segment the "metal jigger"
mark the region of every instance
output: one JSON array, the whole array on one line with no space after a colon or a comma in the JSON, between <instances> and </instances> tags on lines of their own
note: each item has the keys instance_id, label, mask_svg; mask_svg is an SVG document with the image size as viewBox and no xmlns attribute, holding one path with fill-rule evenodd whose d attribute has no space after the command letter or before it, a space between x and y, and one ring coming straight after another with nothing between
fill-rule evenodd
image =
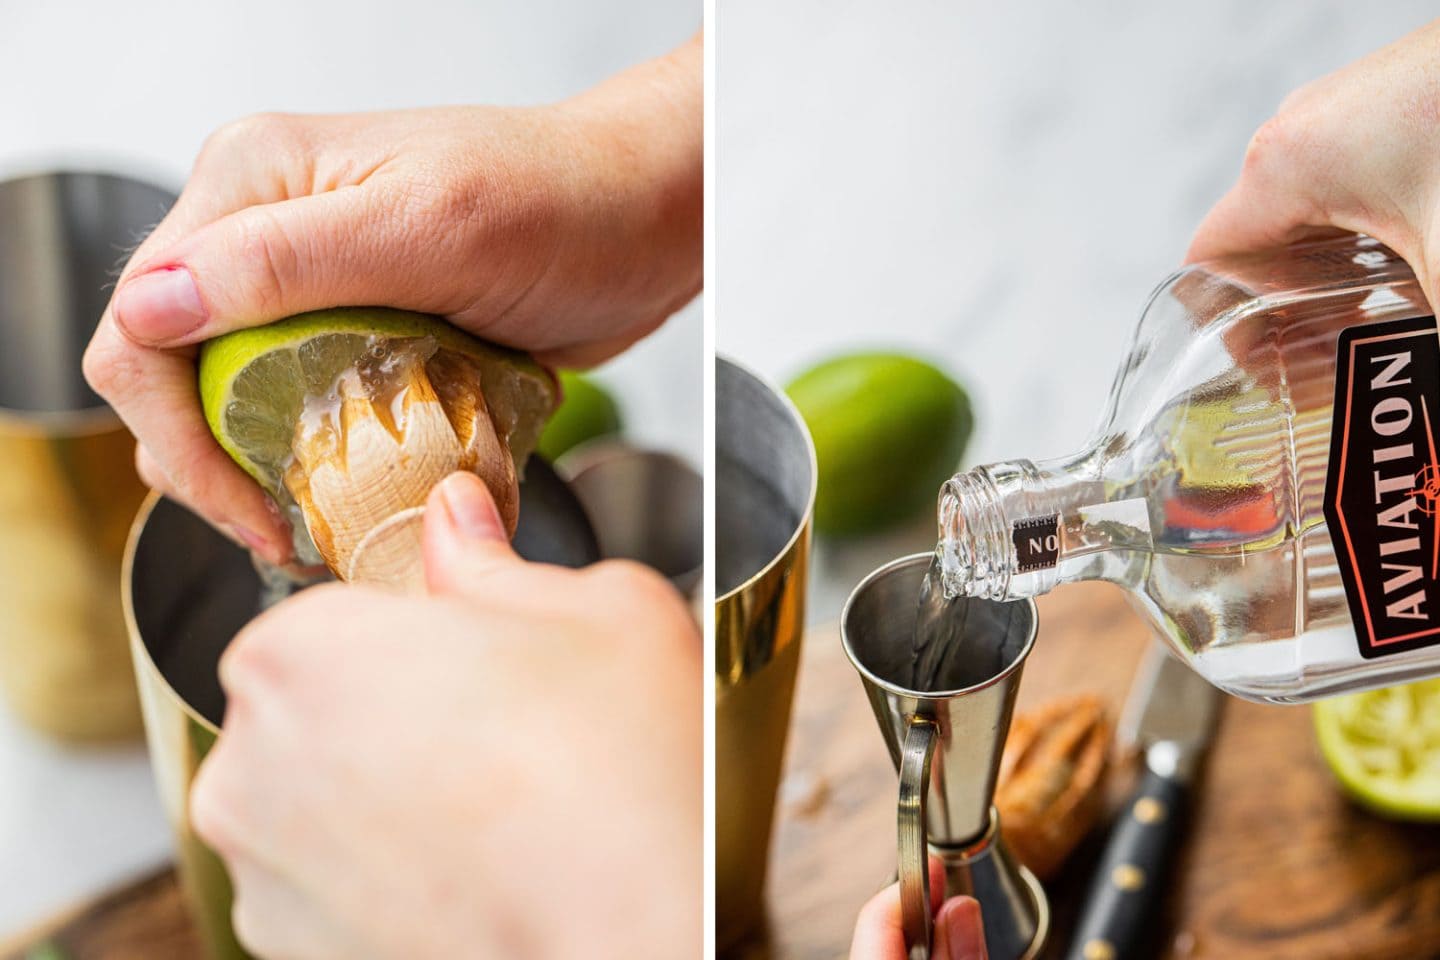
<instances>
[{"instance_id":1,"label":"metal jigger","mask_svg":"<svg viewBox=\"0 0 1440 960\"><path fill-rule=\"evenodd\" d=\"M912 644L919 592L932 555L922 554L898 559L873 572L855 588L842 614L841 631L845 652L858 672L900 777L898 809L899 869L904 926L910 960L929 958L933 923L926 852L944 865L945 897L966 893L980 902L990 960L1037 957L1048 932L1050 910L1038 880L1013 858L999 832L998 814L991 803L1021 673L1037 632L1037 612L1032 600L1006 603L975 599L956 600L946 613L960 619L936 676L923 692L909 688L916 663Z\"/></svg>"}]
</instances>

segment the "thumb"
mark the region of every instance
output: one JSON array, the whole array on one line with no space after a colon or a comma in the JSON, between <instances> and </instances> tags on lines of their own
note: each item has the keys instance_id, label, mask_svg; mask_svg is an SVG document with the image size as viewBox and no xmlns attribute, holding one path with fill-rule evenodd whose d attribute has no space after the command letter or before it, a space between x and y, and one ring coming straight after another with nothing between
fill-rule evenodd
<instances>
[{"instance_id":1,"label":"thumb","mask_svg":"<svg viewBox=\"0 0 1440 960\"><path fill-rule=\"evenodd\" d=\"M110 307L116 323L130 339L146 346L173 347L204 341L233 330L262 324L307 311L345 305L384 304L437 312L440 304L426 302L423 272L414 264L413 251L424 247L387 224L395 219L378 215L375 201L359 197L360 190L342 190L285 201L246 207L203 226L140 263L117 287Z\"/></svg>"},{"instance_id":2,"label":"thumb","mask_svg":"<svg viewBox=\"0 0 1440 960\"><path fill-rule=\"evenodd\" d=\"M1241 180L1214 205L1197 228L1185 257L1186 264L1218 258L1227 255L1279 248L1306 237L1311 233L1325 230L1324 225L1315 224L1313 199L1309 195L1286 184L1283 189L1272 184L1266 189L1257 188L1250 177L1242 175Z\"/></svg>"},{"instance_id":3,"label":"thumb","mask_svg":"<svg viewBox=\"0 0 1440 960\"><path fill-rule=\"evenodd\" d=\"M935 946L933 956L947 960L987 960L988 956L984 936L980 906L977 900L967 896L957 896L946 901L935 918Z\"/></svg>"},{"instance_id":4,"label":"thumb","mask_svg":"<svg viewBox=\"0 0 1440 960\"><path fill-rule=\"evenodd\" d=\"M435 487L427 500L423 536L423 553L427 585L432 594L471 595L485 578L504 569L524 563L509 544L505 526L492 495L482 480L473 474L461 471L452 474Z\"/></svg>"}]
</instances>

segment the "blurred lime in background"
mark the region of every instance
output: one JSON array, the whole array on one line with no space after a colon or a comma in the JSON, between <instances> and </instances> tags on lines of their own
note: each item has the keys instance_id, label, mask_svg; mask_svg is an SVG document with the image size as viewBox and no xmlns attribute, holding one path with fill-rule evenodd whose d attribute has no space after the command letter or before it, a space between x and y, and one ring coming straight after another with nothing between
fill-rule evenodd
<instances>
[{"instance_id":1,"label":"blurred lime in background","mask_svg":"<svg viewBox=\"0 0 1440 960\"><path fill-rule=\"evenodd\" d=\"M569 450L592 439L619 434L623 425L618 405L607 391L590 378L572 371L559 371L559 378L563 400L541 434L537 448L538 452L552 463Z\"/></svg>"},{"instance_id":2,"label":"blurred lime in background","mask_svg":"<svg viewBox=\"0 0 1440 960\"><path fill-rule=\"evenodd\" d=\"M820 533L845 536L873 532L916 515L923 509L933 510L940 485L956 471L973 429L973 415L967 391L936 366L915 356L886 352L857 352L834 356L802 372L786 389L811 431L818 460L818 485L814 524Z\"/></svg>"}]
</instances>

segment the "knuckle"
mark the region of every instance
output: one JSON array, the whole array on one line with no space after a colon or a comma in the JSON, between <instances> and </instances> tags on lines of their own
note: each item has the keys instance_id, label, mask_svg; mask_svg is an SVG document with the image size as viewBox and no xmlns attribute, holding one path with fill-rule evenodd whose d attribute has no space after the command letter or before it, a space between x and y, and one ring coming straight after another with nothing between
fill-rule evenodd
<instances>
[{"instance_id":1,"label":"knuckle","mask_svg":"<svg viewBox=\"0 0 1440 960\"><path fill-rule=\"evenodd\" d=\"M354 589L336 582L307 588L262 614L236 636L219 660L219 673L222 686L232 701L254 701L260 696L303 684L315 645L336 634L338 626L353 620L359 599Z\"/></svg>"},{"instance_id":2,"label":"knuckle","mask_svg":"<svg viewBox=\"0 0 1440 960\"><path fill-rule=\"evenodd\" d=\"M261 146L274 146L292 137L297 119L292 115L276 112L262 112L244 116L221 125L206 138L200 150L199 161L223 160L241 153L250 152Z\"/></svg>"},{"instance_id":3,"label":"knuckle","mask_svg":"<svg viewBox=\"0 0 1440 960\"><path fill-rule=\"evenodd\" d=\"M615 591L626 597L644 593L652 589L652 581L658 579L658 575L643 565L633 560L621 559L604 560L592 568L592 575L598 586Z\"/></svg>"},{"instance_id":4,"label":"knuckle","mask_svg":"<svg viewBox=\"0 0 1440 960\"><path fill-rule=\"evenodd\" d=\"M1298 112L1309 99L1310 95L1309 86L1303 86L1293 90L1282 99L1276 112L1276 117L1287 116Z\"/></svg>"},{"instance_id":5,"label":"knuckle","mask_svg":"<svg viewBox=\"0 0 1440 960\"><path fill-rule=\"evenodd\" d=\"M249 951L258 956L281 958L280 944L276 942L273 918L268 922L257 907L257 901L253 891L247 891L242 883L237 883L231 908L231 923L237 940Z\"/></svg>"},{"instance_id":6,"label":"knuckle","mask_svg":"<svg viewBox=\"0 0 1440 960\"><path fill-rule=\"evenodd\" d=\"M284 220L268 207L252 207L243 218L239 240L239 255L253 272L253 284L249 291L255 307L266 314L266 319L276 319L270 315L282 310L288 291L298 277L301 263L300 248L290 235Z\"/></svg>"},{"instance_id":7,"label":"knuckle","mask_svg":"<svg viewBox=\"0 0 1440 960\"><path fill-rule=\"evenodd\" d=\"M429 232L438 229L443 231L468 222L476 213L475 191L458 186L445 171L434 166L428 166L420 169L395 191L393 198L396 216L414 232Z\"/></svg>"},{"instance_id":8,"label":"knuckle","mask_svg":"<svg viewBox=\"0 0 1440 960\"><path fill-rule=\"evenodd\" d=\"M210 494L210 489L200 474L182 464L176 470L173 476L166 476L165 493L183 503L191 509L214 522L224 524L226 520L228 503L218 502Z\"/></svg>"},{"instance_id":9,"label":"knuckle","mask_svg":"<svg viewBox=\"0 0 1440 960\"><path fill-rule=\"evenodd\" d=\"M225 754L217 748L212 753L196 777L191 789L189 801L191 823L195 831L206 843L219 852L228 852L234 850L236 833L227 795L223 787L223 771L220 765Z\"/></svg>"},{"instance_id":10,"label":"knuckle","mask_svg":"<svg viewBox=\"0 0 1440 960\"><path fill-rule=\"evenodd\" d=\"M148 453L143 446L137 443L134 452L134 466L137 475L146 486L155 489L161 489L166 479L162 474L153 458Z\"/></svg>"},{"instance_id":11,"label":"knuckle","mask_svg":"<svg viewBox=\"0 0 1440 960\"><path fill-rule=\"evenodd\" d=\"M102 329L90 342L82 357L82 374L93 389L103 397L111 400L126 393L135 383L138 375L134 363L133 351L137 348L121 340L107 330Z\"/></svg>"},{"instance_id":12,"label":"knuckle","mask_svg":"<svg viewBox=\"0 0 1440 960\"><path fill-rule=\"evenodd\" d=\"M1244 169L1250 173L1264 172L1289 162L1300 148L1301 128L1303 124L1297 123L1293 113L1282 111L1264 122L1251 137L1244 156Z\"/></svg>"},{"instance_id":13,"label":"knuckle","mask_svg":"<svg viewBox=\"0 0 1440 960\"><path fill-rule=\"evenodd\" d=\"M396 189L391 198L392 214L405 228L407 234L445 243L469 256L491 247L506 237L536 234L542 218L533 212L529 196L512 184L514 178L502 172L487 171L482 175L464 167L461 161L447 157L420 166Z\"/></svg>"},{"instance_id":14,"label":"knuckle","mask_svg":"<svg viewBox=\"0 0 1440 960\"><path fill-rule=\"evenodd\" d=\"M82 373L87 383L98 392L103 393L110 381L111 372L109 351L100 343L98 337L90 342L83 354L81 363Z\"/></svg>"},{"instance_id":15,"label":"knuckle","mask_svg":"<svg viewBox=\"0 0 1440 960\"><path fill-rule=\"evenodd\" d=\"M273 615L259 618L235 637L220 658L218 672L221 684L231 702L254 699L258 691L277 687L284 684L288 666L284 655L287 645L281 641L275 619Z\"/></svg>"},{"instance_id":16,"label":"knuckle","mask_svg":"<svg viewBox=\"0 0 1440 960\"><path fill-rule=\"evenodd\" d=\"M677 590L665 579L653 569L631 560L609 560L596 565L591 574L595 588L614 603L634 609L643 609L651 613L667 616L677 612L688 620L689 615Z\"/></svg>"}]
</instances>

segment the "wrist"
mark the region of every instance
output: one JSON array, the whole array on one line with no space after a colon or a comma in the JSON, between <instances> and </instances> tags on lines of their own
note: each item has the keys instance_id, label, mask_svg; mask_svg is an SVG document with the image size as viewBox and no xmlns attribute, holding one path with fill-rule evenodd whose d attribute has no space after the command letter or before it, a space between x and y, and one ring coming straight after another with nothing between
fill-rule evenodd
<instances>
[{"instance_id":1,"label":"wrist","mask_svg":"<svg viewBox=\"0 0 1440 960\"><path fill-rule=\"evenodd\" d=\"M696 294L701 287L703 234L703 92L698 39L662 58L639 65L553 108L575 135L591 213L604 226L605 243L639 266L635 280L646 285L658 308L671 312Z\"/></svg>"}]
</instances>

